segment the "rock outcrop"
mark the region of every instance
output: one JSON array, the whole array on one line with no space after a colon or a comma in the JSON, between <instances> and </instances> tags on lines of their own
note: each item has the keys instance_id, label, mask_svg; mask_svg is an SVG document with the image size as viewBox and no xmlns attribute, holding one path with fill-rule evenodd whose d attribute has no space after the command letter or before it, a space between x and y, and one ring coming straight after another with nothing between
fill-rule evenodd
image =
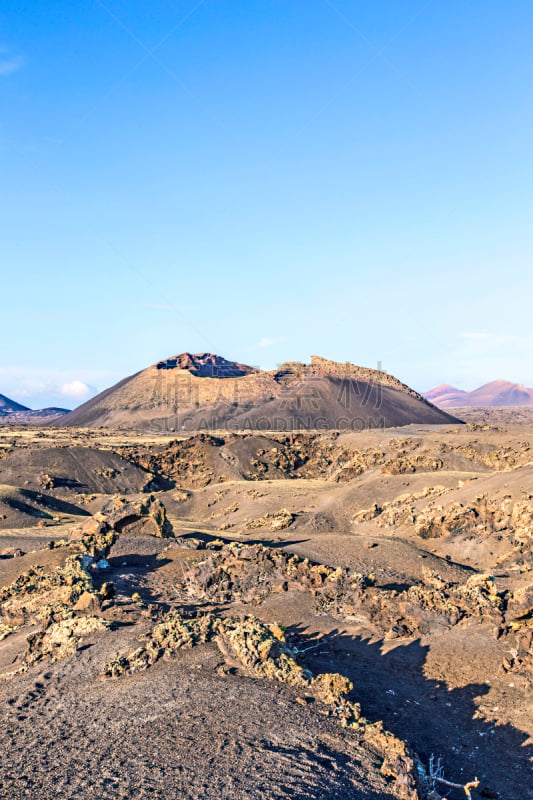
<instances>
[{"instance_id":1,"label":"rock outcrop","mask_svg":"<svg viewBox=\"0 0 533 800\"><path fill-rule=\"evenodd\" d=\"M118 677L126 673L147 669L161 659L171 658L179 649L214 640L229 666L237 664L245 671L259 678L279 681L314 698L327 707L329 714L338 719L343 727L351 729L381 757L381 773L393 782L396 796L408 800L416 800L420 797L416 758L404 742L385 730L381 722L371 724L362 716L359 704L348 699L354 685L344 676L336 673L322 673L315 676L298 662L298 648L289 644L283 630L277 625L265 625L251 615L240 619L224 618L208 613L188 618L176 611L168 614L154 626L145 645L125 656L120 657L106 666L104 673L109 677Z\"/></svg>"},{"instance_id":2,"label":"rock outcrop","mask_svg":"<svg viewBox=\"0 0 533 800\"><path fill-rule=\"evenodd\" d=\"M153 495L130 501L121 497L115 498L111 503L82 526L72 529L70 535L71 540L79 540L82 549L93 558L97 559L107 557L112 546L119 535L144 535L160 537L167 537L172 535L172 526L168 520L165 507L161 501Z\"/></svg>"}]
</instances>

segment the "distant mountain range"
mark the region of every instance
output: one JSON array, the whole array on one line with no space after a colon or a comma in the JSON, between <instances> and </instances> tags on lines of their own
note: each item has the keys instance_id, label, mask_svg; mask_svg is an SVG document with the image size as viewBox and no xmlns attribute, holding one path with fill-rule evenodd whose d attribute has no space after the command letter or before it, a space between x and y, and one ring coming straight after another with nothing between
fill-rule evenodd
<instances>
[{"instance_id":1,"label":"distant mountain range","mask_svg":"<svg viewBox=\"0 0 533 800\"><path fill-rule=\"evenodd\" d=\"M392 427L411 424L446 424L459 422L454 417L437 408L416 392L387 373L313 356L310 364L287 362L274 371L264 371L208 353L182 353L158 362L97 395L60 420L62 425L166 431L191 430L303 430L307 429L356 430L372 427Z\"/></svg>"},{"instance_id":2,"label":"distant mountain range","mask_svg":"<svg viewBox=\"0 0 533 800\"><path fill-rule=\"evenodd\" d=\"M47 421L68 414L69 410L55 407L33 410L12 400L4 395L0 394L0 424L11 423L18 423Z\"/></svg>"},{"instance_id":3,"label":"distant mountain range","mask_svg":"<svg viewBox=\"0 0 533 800\"><path fill-rule=\"evenodd\" d=\"M494 380L472 391L465 391L447 384L443 384L425 393L424 397L433 404L443 409L463 407L497 407L533 405L533 389L525 387L524 385L503 380Z\"/></svg>"},{"instance_id":4,"label":"distant mountain range","mask_svg":"<svg viewBox=\"0 0 533 800\"><path fill-rule=\"evenodd\" d=\"M7 414L15 412L25 412L30 410L30 409L16 402L1 394L0 395L0 415Z\"/></svg>"}]
</instances>

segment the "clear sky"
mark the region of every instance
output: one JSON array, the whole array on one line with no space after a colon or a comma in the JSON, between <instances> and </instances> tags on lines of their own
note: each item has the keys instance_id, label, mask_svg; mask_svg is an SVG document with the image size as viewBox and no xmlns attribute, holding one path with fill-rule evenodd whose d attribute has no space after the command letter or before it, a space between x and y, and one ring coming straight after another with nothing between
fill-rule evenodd
<instances>
[{"instance_id":1,"label":"clear sky","mask_svg":"<svg viewBox=\"0 0 533 800\"><path fill-rule=\"evenodd\" d=\"M0 10L0 72L1 286L0 392L33 407L50 404L72 407L94 392L157 360L182 351L210 351L269 369L284 360L307 360L311 354L383 368L422 391L444 381L469 389L497 377L533 385L532 155L533 5L530 0L179 0L21 0Z\"/></svg>"}]
</instances>

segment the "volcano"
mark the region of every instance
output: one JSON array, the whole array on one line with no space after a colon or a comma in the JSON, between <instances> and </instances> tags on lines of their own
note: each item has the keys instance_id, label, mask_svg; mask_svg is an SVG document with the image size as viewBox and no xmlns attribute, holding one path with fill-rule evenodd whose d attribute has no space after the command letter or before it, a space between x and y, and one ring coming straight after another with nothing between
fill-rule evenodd
<instances>
[{"instance_id":1,"label":"volcano","mask_svg":"<svg viewBox=\"0 0 533 800\"><path fill-rule=\"evenodd\" d=\"M182 353L161 361L127 378L88 401L61 419L61 425L84 427L99 427L159 431L238 430L361 430L369 428L402 426L413 423L430 424L455 423L459 421L433 405L422 396L387 373L313 356L310 364L287 362L274 371L265 371L208 353L194 354Z\"/></svg>"}]
</instances>

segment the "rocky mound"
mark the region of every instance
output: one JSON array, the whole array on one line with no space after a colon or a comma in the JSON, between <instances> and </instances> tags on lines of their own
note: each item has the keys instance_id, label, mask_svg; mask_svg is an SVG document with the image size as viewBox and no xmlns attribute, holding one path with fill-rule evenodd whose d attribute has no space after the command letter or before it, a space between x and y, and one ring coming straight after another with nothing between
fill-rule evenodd
<instances>
[{"instance_id":1,"label":"rocky mound","mask_svg":"<svg viewBox=\"0 0 533 800\"><path fill-rule=\"evenodd\" d=\"M40 527L61 521L69 521L74 517L87 515L87 511L76 505L58 499L47 493L6 485L0 482L0 529L15 528Z\"/></svg>"},{"instance_id":2,"label":"rocky mound","mask_svg":"<svg viewBox=\"0 0 533 800\"><path fill-rule=\"evenodd\" d=\"M431 448L421 449L422 440L417 437L395 437L377 446L362 446L357 434L330 432L326 433L272 433L268 434L236 433L214 435L199 433L187 438L173 439L161 445L140 443L120 448L121 455L154 475L162 484L173 483L183 489L194 489L237 480L258 481L293 479L316 479L345 484L373 468L383 475L410 475L427 473L459 471L473 473L507 470L530 464L533 458L527 442L517 441L505 447L469 442L465 444L436 442Z\"/></svg>"},{"instance_id":3,"label":"rocky mound","mask_svg":"<svg viewBox=\"0 0 533 800\"><path fill-rule=\"evenodd\" d=\"M151 482L152 476L139 467L122 458L113 452L84 447L33 449L18 447L7 454L0 462L0 484L8 484L12 486L24 486L36 491L57 492L61 494L71 492L111 494L116 493L136 493L144 491Z\"/></svg>"},{"instance_id":4,"label":"rocky mound","mask_svg":"<svg viewBox=\"0 0 533 800\"><path fill-rule=\"evenodd\" d=\"M265 625L251 615L244 619L224 619L209 613L188 620L176 610L166 615L152 630L146 646L138 648L127 656L122 656L105 667L105 674L111 677L118 677L128 672L147 669L163 657L169 658L183 647L190 647L214 640L229 665L237 664L248 673L258 678L275 679L307 694L308 700L317 701L327 708L326 713L339 720L341 726L355 730L382 760L380 772L392 781L390 787L395 796L409 800L418 800L421 782L415 757L404 743L383 728L381 723L370 724L361 714L360 705L347 699L354 686L345 676L335 673L324 673L314 676L294 659L298 652L297 648L290 646L283 630L279 625Z\"/></svg>"},{"instance_id":5,"label":"rocky mound","mask_svg":"<svg viewBox=\"0 0 533 800\"><path fill-rule=\"evenodd\" d=\"M156 431L229 430L311 430L319 429L354 430L405 425L413 423L432 424L456 423L456 419L433 406L420 395L387 373L347 364L336 363L313 355L310 365L290 362L273 371L262 371L206 353L194 355L185 353L160 362L124 380L84 404L61 420L62 425L84 427L107 427Z\"/></svg>"},{"instance_id":6,"label":"rocky mound","mask_svg":"<svg viewBox=\"0 0 533 800\"><path fill-rule=\"evenodd\" d=\"M197 377L224 378L233 378L240 377L257 372L255 368L235 362L229 361L222 357L208 353L196 354L196 355L185 353L158 362L156 366L158 370L171 370L175 369L186 370Z\"/></svg>"}]
</instances>

